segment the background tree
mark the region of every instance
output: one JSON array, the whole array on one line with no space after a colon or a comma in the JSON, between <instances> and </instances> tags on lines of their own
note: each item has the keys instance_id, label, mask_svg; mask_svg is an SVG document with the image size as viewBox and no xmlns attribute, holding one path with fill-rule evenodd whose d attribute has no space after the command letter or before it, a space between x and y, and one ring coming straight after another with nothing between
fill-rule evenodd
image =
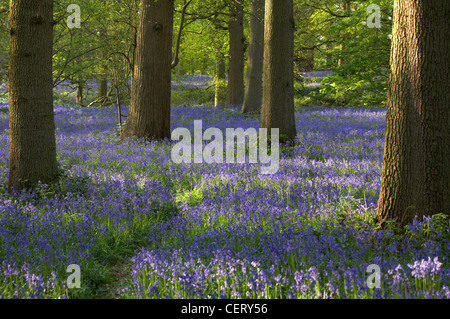
<instances>
[{"instance_id":1,"label":"background tree","mask_svg":"<svg viewBox=\"0 0 450 319\"><path fill-rule=\"evenodd\" d=\"M338 67L341 67L345 63L344 58L344 54L343 56L342 51L345 51L345 45L348 38L346 32L343 32L340 43L339 48L341 52L339 56L338 63ZM351 11L352 1L348 0L342 0L342 13L341 17L346 17L351 15Z\"/></svg>"},{"instance_id":2,"label":"background tree","mask_svg":"<svg viewBox=\"0 0 450 319\"><path fill-rule=\"evenodd\" d=\"M56 154L55 129L53 106L52 54L53 40L53 0L40 0L38 6L35 0L11 0L10 5L10 13L9 32L10 36L9 103L10 141L10 159L9 188L17 190L36 184L39 180L43 183L48 183L56 180L58 169Z\"/></svg>"},{"instance_id":3,"label":"background tree","mask_svg":"<svg viewBox=\"0 0 450 319\"><path fill-rule=\"evenodd\" d=\"M330 102L335 105L356 106L382 105L386 104L386 94L388 77L392 23L392 1L380 1L381 15L380 28L369 28L367 23L370 13L367 12L367 7L372 3L369 1L352 2L352 9L348 17L336 17L334 28L339 34L343 34L342 38L343 44L342 48L336 47L334 51L335 58L344 60L340 67L334 67L334 74L325 80L321 95L331 97Z\"/></svg>"},{"instance_id":4,"label":"background tree","mask_svg":"<svg viewBox=\"0 0 450 319\"><path fill-rule=\"evenodd\" d=\"M294 139L296 135L294 112L293 47L295 25L293 15L293 4L292 0L279 1L277 0L266 0L265 17L264 54L263 87L263 99L260 128L279 128L280 140L285 139Z\"/></svg>"},{"instance_id":5,"label":"background tree","mask_svg":"<svg viewBox=\"0 0 450 319\"><path fill-rule=\"evenodd\" d=\"M387 108L385 150L380 195L377 214L379 220L382 224L387 220L394 219L400 224L411 222L415 216L433 215L439 213L450 215L450 108L450 100L448 92L450 92L450 62L448 55L450 48L450 25L447 20L450 13L450 2L446 0L427 1L423 0L394 0L394 23L392 37L391 64Z\"/></svg>"},{"instance_id":6,"label":"background tree","mask_svg":"<svg viewBox=\"0 0 450 319\"><path fill-rule=\"evenodd\" d=\"M296 25L294 60L297 80L302 82L302 73L311 71L311 68L318 70L328 69L334 72L322 80L322 85L310 90L300 86L297 90L297 103L303 105L356 106L385 105L388 75L392 22L392 0L381 0L376 3L381 9L381 27L369 28L366 22L372 13L367 11L368 6L374 2L367 0L351 1L351 11L344 10L343 0L296 0L294 8ZM345 61L339 68L339 59Z\"/></svg>"},{"instance_id":7,"label":"background tree","mask_svg":"<svg viewBox=\"0 0 450 319\"><path fill-rule=\"evenodd\" d=\"M321 12L317 9L309 5L309 2L304 0L300 1L294 1L294 16L296 27L294 38L294 69L297 80L301 80L301 74L304 72L309 72L313 70L315 65L315 55L318 55L323 44L335 41L328 36L327 36L326 32L329 22L325 19L319 17ZM318 4L315 1L314 4Z\"/></svg>"},{"instance_id":8,"label":"background tree","mask_svg":"<svg viewBox=\"0 0 450 319\"><path fill-rule=\"evenodd\" d=\"M264 18L265 0L254 0L251 2L250 25L250 30L249 49L247 63L247 68L245 84L244 99L242 109L242 113L253 112L260 112L262 101L262 82L263 68L264 46Z\"/></svg>"},{"instance_id":9,"label":"background tree","mask_svg":"<svg viewBox=\"0 0 450 319\"><path fill-rule=\"evenodd\" d=\"M94 25L95 17L106 13L101 10L102 6L92 4L90 0L80 0L78 3L82 11L82 15L81 28L69 28L66 18L71 14L66 12L68 4L71 4L70 0L65 0L55 3L55 20L53 50L53 78L55 87L59 85L71 88L76 92L76 101L79 106L85 106L84 102L89 87L87 83L90 79L95 78L101 66L105 65L104 61L100 58L100 52L102 45L99 40L99 36Z\"/></svg>"},{"instance_id":10,"label":"background tree","mask_svg":"<svg viewBox=\"0 0 450 319\"><path fill-rule=\"evenodd\" d=\"M71 98L76 93L78 104L82 106L102 105L114 100L113 96L117 91L112 88L118 85L121 98L129 103L130 87L130 80L133 67L139 4L139 0L129 0L104 1L80 0L76 3L81 7L81 28L70 29L65 21L68 15L66 11L67 6L73 2L69 0L60 0L55 5L54 47L53 66L54 86L70 88L66 96L60 96L57 90L57 103L72 103ZM113 76L117 79L113 81Z\"/></svg>"},{"instance_id":11,"label":"background tree","mask_svg":"<svg viewBox=\"0 0 450 319\"><path fill-rule=\"evenodd\" d=\"M151 0L141 0L139 25L137 43L130 107L124 129L121 134L122 138L134 136L141 138L170 138L170 108L171 86L172 44L173 27L174 0L161 1Z\"/></svg>"},{"instance_id":12,"label":"background tree","mask_svg":"<svg viewBox=\"0 0 450 319\"><path fill-rule=\"evenodd\" d=\"M226 64L225 57L220 47L218 47L216 55L216 64L215 81L215 97L214 106L225 106L226 104L227 91L226 72Z\"/></svg>"},{"instance_id":13,"label":"background tree","mask_svg":"<svg viewBox=\"0 0 450 319\"><path fill-rule=\"evenodd\" d=\"M229 39L230 0L210 0L205 6L205 2L193 1L186 12L186 19L184 31L185 35L180 46L180 53L181 59L178 67L174 70L173 74L176 80L185 80L184 75L214 75L214 81L211 86L204 88L187 89L188 95L181 101L183 105L189 104L190 96L203 95L199 103L214 103L213 105L227 106L228 81L226 77L227 73L227 63L230 54ZM175 29L177 29L177 18L175 18ZM209 89L214 87L214 91ZM210 93L214 93L214 98Z\"/></svg>"},{"instance_id":14,"label":"background tree","mask_svg":"<svg viewBox=\"0 0 450 319\"><path fill-rule=\"evenodd\" d=\"M243 0L230 0L230 14L228 27L229 31L230 55L228 78L228 88L227 105L242 105L244 94L244 65L245 43L243 19L244 19L244 11Z\"/></svg>"},{"instance_id":15,"label":"background tree","mask_svg":"<svg viewBox=\"0 0 450 319\"><path fill-rule=\"evenodd\" d=\"M7 81L7 74L9 59L8 55L9 49L8 23L9 3L3 0L4 1L0 1L0 82Z\"/></svg>"}]
</instances>

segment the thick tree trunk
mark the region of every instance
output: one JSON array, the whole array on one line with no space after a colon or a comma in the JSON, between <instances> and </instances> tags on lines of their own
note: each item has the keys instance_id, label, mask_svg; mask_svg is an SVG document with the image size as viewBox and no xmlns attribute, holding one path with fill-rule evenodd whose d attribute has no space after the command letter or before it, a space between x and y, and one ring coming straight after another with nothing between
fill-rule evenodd
<instances>
[{"instance_id":1,"label":"thick tree trunk","mask_svg":"<svg viewBox=\"0 0 450 319\"><path fill-rule=\"evenodd\" d=\"M247 65L246 80L245 87L244 100L242 108L242 113L255 112L260 112L262 101L262 82L263 68L264 46L264 16L265 0L253 0L251 8L250 28L249 51Z\"/></svg>"},{"instance_id":2,"label":"thick tree trunk","mask_svg":"<svg viewBox=\"0 0 450 319\"><path fill-rule=\"evenodd\" d=\"M230 56L229 64L228 85L228 91L227 102L228 106L242 105L244 92L244 64L245 42L243 27L243 0L233 0L230 4L229 36L230 40L230 48L229 52Z\"/></svg>"},{"instance_id":3,"label":"thick tree trunk","mask_svg":"<svg viewBox=\"0 0 450 319\"><path fill-rule=\"evenodd\" d=\"M11 0L10 5L10 59L9 82L9 113L10 135L10 156L9 189L18 190L36 184L39 180L43 183L49 183L55 180L57 176L58 168L56 157L55 128L53 106L52 55L53 39L53 0L41 0L37 6L36 0Z\"/></svg>"},{"instance_id":4,"label":"thick tree trunk","mask_svg":"<svg viewBox=\"0 0 450 319\"><path fill-rule=\"evenodd\" d=\"M391 65L388 94L384 159L380 194L377 215L382 225L387 220L395 220L401 225L412 221L415 216L421 217L438 213L450 215L450 95L450 62L449 58L450 46L450 25L447 20L450 15L450 2L446 0L394 0L394 20L392 38Z\"/></svg>"},{"instance_id":5,"label":"thick tree trunk","mask_svg":"<svg viewBox=\"0 0 450 319\"><path fill-rule=\"evenodd\" d=\"M140 138L159 139L170 138L170 116L171 82L172 45L173 27L174 0L141 0L139 25L133 83L129 113L122 134L122 138L134 136Z\"/></svg>"},{"instance_id":6,"label":"thick tree trunk","mask_svg":"<svg viewBox=\"0 0 450 319\"><path fill-rule=\"evenodd\" d=\"M289 0L280 1L278 0L267 0L265 11L264 59L263 82L263 100L261 116L261 128L279 128L280 136L280 140L291 140L295 138L296 132L294 113L293 60L294 34L293 1Z\"/></svg>"},{"instance_id":7,"label":"thick tree trunk","mask_svg":"<svg viewBox=\"0 0 450 319\"><path fill-rule=\"evenodd\" d=\"M225 58L221 52L216 52L216 63L215 86L215 106L226 106L227 87L226 76L226 71Z\"/></svg>"}]
</instances>

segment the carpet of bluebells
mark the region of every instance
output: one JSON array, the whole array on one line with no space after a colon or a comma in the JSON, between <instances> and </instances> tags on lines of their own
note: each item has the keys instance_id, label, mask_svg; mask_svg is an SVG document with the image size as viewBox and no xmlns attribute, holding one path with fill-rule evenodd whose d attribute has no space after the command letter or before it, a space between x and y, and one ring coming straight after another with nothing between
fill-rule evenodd
<instances>
[{"instance_id":1,"label":"carpet of bluebells","mask_svg":"<svg viewBox=\"0 0 450 319\"><path fill-rule=\"evenodd\" d=\"M385 109L302 108L296 111L297 136L293 144L281 147L279 171L273 175L260 175L260 164L174 164L171 160L172 141L156 142L141 141L134 138L121 141L118 135L116 109L112 107L86 108L55 106L56 137L61 176L57 185L40 185L35 189L11 195L7 192L9 144L7 104L1 104L0 113L0 298L83 298L92 296L110 283L111 267L118 264L127 265L128 273L112 280L120 283L112 287L115 298L450 298L450 243L448 219L440 215L411 224L400 231L396 228L376 229L374 214L379 194L384 138ZM183 127L193 129L194 120L203 119L203 128L259 128L258 118L253 115L242 115L239 110L198 106L172 108L172 128ZM81 288L68 288L66 267L75 263L81 267ZM376 276L366 270L373 264L380 268L380 286L370 286Z\"/></svg>"}]
</instances>

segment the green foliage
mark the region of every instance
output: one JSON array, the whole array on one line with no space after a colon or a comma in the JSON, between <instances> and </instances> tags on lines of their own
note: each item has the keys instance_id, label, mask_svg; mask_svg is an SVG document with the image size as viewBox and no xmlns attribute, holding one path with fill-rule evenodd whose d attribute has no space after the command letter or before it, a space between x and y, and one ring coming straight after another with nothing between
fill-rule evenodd
<instances>
[{"instance_id":1,"label":"green foliage","mask_svg":"<svg viewBox=\"0 0 450 319\"><path fill-rule=\"evenodd\" d=\"M372 12L367 11L368 5L373 4L368 1L351 1L351 11L347 11L342 9L342 1L332 0L310 1L297 1L298 10L297 14L303 26L305 21L309 21L309 26L297 31L296 42L296 48L306 54L310 48L314 48L315 64L315 69L331 68L335 73L323 79L320 87L316 87L298 90L297 93L302 97L299 103L303 105L311 104L331 106L358 106L365 107L386 105L386 96L390 53L393 3L389 0L378 1L381 11L381 28L369 28L367 22Z\"/></svg>"},{"instance_id":2,"label":"green foliage","mask_svg":"<svg viewBox=\"0 0 450 319\"><path fill-rule=\"evenodd\" d=\"M103 79L115 80L109 84L119 85L119 90L129 86L128 80L131 76L135 43L134 33L137 26L137 15L139 0L127 1L103 1L81 0L77 2L81 9L81 28L70 29L65 22L70 14L66 12L67 6L73 2L65 0L55 3L55 16L58 22L55 26L54 56L53 63L55 85L62 83L73 86L71 96L56 96L63 103L69 100L73 104L74 89L78 86L87 88L88 81ZM83 99L90 102L98 98L98 92L84 92Z\"/></svg>"},{"instance_id":3,"label":"green foliage","mask_svg":"<svg viewBox=\"0 0 450 319\"><path fill-rule=\"evenodd\" d=\"M210 0L207 5L201 1L193 1L189 6L186 13L185 25L182 30L182 40L180 48L180 63L174 70L175 75L195 74L214 75L216 60L216 54L219 53L227 57L229 48L227 25L229 20L228 13L228 0ZM176 1L176 13L174 19L174 35L178 34L180 27L181 10L183 3L182 1Z\"/></svg>"},{"instance_id":4,"label":"green foliage","mask_svg":"<svg viewBox=\"0 0 450 319\"><path fill-rule=\"evenodd\" d=\"M429 219L421 225L419 232L413 232L411 224L405 227L405 233L408 237L417 239L424 242L429 239L442 239L442 242L446 242L450 241L450 219L448 215L442 214L435 214Z\"/></svg>"},{"instance_id":5,"label":"green foliage","mask_svg":"<svg viewBox=\"0 0 450 319\"><path fill-rule=\"evenodd\" d=\"M296 80L302 80L301 73L309 70L333 69L335 74L324 79L320 86L303 86L297 90L296 103L301 105L382 106L386 103L387 76L389 68L390 36L392 25L392 0L376 1L381 9L381 29L369 28L366 23L370 14L366 9L371 2L367 0L351 1L351 9L349 13L342 8L343 0L294 0L294 9L296 27L294 43ZM65 11L71 0L55 1L54 63L53 67L55 84L63 82L71 87L69 94L55 91L55 104L76 104L76 86L83 87L84 106L98 98L97 90L86 83L103 78L110 80L109 85L119 90L112 89L109 102L128 104L131 88L130 80L133 67L138 21L138 0L101 1L81 0L77 2L81 9L82 24L80 29L69 29L66 23L69 14ZM180 63L173 70L174 77L189 74L205 74L214 75L217 55L223 55L227 60L229 45L228 40L229 0L192 1L187 8L184 25L180 28L183 0L175 0L173 48L176 44L176 37L181 29ZM172 100L175 106L212 103L213 90L193 90L174 92ZM0 67L2 71L6 70L8 58L7 8L8 1L0 0L0 32ZM250 1L245 1L245 42L248 43ZM0 77L5 80L6 72L0 72Z\"/></svg>"},{"instance_id":6,"label":"green foliage","mask_svg":"<svg viewBox=\"0 0 450 319\"><path fill-rule=\"evenodd\" d=\"M0 3L0 83L7 80L7 71L9 63L9 39L8 34L9 36L8 27L8 11L9 1L5 0L1 0Z\"/></svg>"},{"instance_id":7,"label":"green foliage","mask_svg":"<svg viewBox=\"0 0 450 319\"><path fill-rule=\"evenodd\" d=\"M185 107L198 105L213 106L214 98L214 89L211 85L207 87L183 88L176 90L172 90L171 101L171 105L175 107Z\"/></svg>"}]
</instances>

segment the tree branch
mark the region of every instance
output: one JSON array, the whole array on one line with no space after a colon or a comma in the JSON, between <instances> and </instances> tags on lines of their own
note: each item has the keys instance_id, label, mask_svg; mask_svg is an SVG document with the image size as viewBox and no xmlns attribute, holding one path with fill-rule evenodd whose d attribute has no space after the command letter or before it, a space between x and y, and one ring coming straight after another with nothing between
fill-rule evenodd
<instances>
[{"instance_id":1,"label":"tree branch","mask_svg":"<svg viewBox=\"0 0 450 319\"><path fill-rule=\"evenodd\" d=\"M176 67L179 63L179 52L181 40L182 32L184 28L184 23L186 11L192 0L186 1L188 0L184 0L184 4L182 9L181 16L180 26L178 34L174 58L171 64L172 69Z\"/></svg>"}]
</instances>

